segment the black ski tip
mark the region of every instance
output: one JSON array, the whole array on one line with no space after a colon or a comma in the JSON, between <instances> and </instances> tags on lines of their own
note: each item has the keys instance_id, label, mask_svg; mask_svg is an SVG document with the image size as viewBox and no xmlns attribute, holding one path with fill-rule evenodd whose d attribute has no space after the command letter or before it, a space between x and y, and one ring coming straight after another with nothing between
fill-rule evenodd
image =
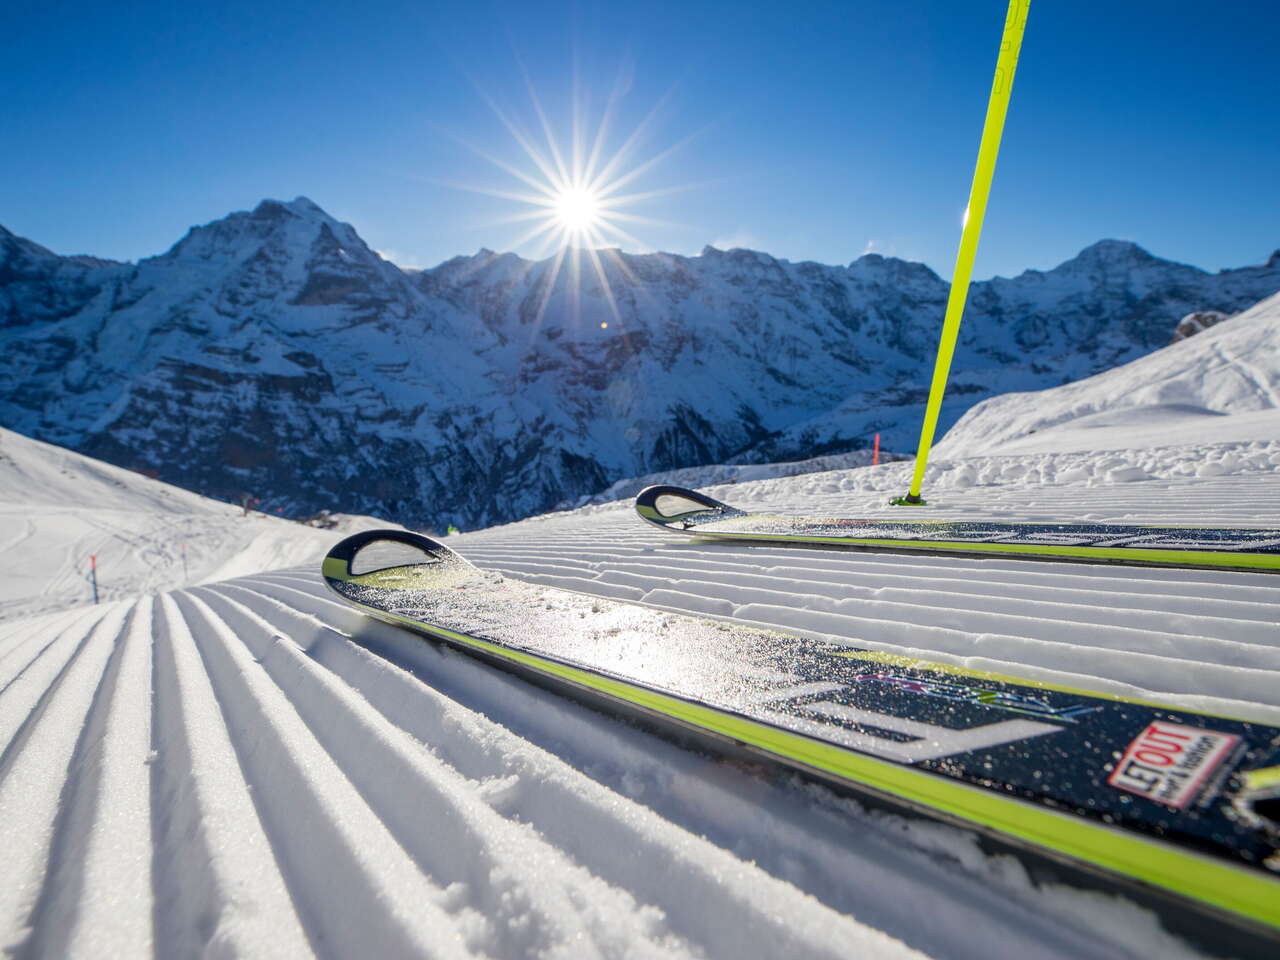
<instances>
[{"instance_id":1,"label":"black ski tip","mask_svg":"<svg viewBox=\"0 0 1280 960\"><path fill-rule=\"evenodd\" d=\"M635 498L635 510L641 518L661 527L687 530L701 523L742 515L742 511L693 490L673 485L653 485L641 491Z\"/></svg>"},{"instance_id":2,"label":"black ski tip","mask_svg":"<svg viewBox=\"0 0 1280 960\"><path fill-rule=\"evenodd\" d=\"M348 572L352 561L358 553L370 545L379 542L403 545L421 550L429 554L441 556L454 553L447 546L427 536L410 531L390 529L375 529L354 534L343 539L333 546L326 555L325 561L331 560L345 564Z\"/></svg>"},{"instance_id":3,"label":"black ski tip","mask_svg":"<svg viewBox=\"0 0 1280 960\"><path fill-rule=\"evenodd\" d=\"M411 584L421 584L424 577L439 579L439 571L472 567L468 562L448 547L431 537L405 530L371 530L354 534L340 541L329 550L322 562L321 571L327 586L344 596L357 586L377 585L405 590Z\"/></svg>"}]
</instances>

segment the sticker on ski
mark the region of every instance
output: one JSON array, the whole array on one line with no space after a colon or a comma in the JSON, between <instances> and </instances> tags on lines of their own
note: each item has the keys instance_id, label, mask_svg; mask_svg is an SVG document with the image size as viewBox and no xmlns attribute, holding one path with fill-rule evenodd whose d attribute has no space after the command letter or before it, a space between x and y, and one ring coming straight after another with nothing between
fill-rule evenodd
<instances>
[{"instance_id":1,"label":"sticker on ski","mask_svg":"<svg viewBox=\"0 0 1280 960\"><path fill-rule=\"evenodd\" d=\"M1175 809L1182 809L1192 802L1210 776L1228 757L1239 740L1238 736L1164 722L1152 722L1129 746L1108 781L1111 785L1135 794L1153 799Z\"/></svg>"}]
</instances>

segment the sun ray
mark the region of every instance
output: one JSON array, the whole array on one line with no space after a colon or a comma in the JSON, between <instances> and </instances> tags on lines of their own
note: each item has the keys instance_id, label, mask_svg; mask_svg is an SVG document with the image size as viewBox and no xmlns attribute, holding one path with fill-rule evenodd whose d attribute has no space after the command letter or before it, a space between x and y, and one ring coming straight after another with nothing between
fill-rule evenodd
<instances>
[{"instance_id":1,"label":"sun ray","mask_svg":"<svg viewBox=\"0 0 1280 960\"><path fill-rule=\"evenodd\" d=\"M641 176L649 170L686 146L700 135L701 131L685 138L655 155L646 161L633 167L607 184L594 184L592 188L601 195L608 197L614 193L623 186Z\"/></svg>"},{"instance_id":2,"label":"sun ray","mask_svg":"<svg viewBox=\"0 0 1280 960\"><path fill-rule=\"evenodd\" d=\"M681 228L681 224L671 221L641 216L610 210L607 218L610 223L620 221L651 226L674 228Z\"/></svg>"},{"instance_id":3,"label":"sun ray","mask_svg":"<svg viewBox=\"0 0 1280 960\"><path fill-rule=\"evenodd\" d=\"M607 197L602 202L611 209L646 202L656 198L674 195L721 185L729 181L728 177L709 180L697 181L635 193Z\"/></svg>"},{"instance_id":4,"label":"sun ray","mask_svg":"<svg viewBox=\"0 0 1280 960\"><path fill-rule=\"evenodd\" d=\"M475 185L462 182L433 179L428 178L424 182L472 193L513 201L529 205L539 205L545 208L550 206L552 199L545 195L524 194L481 185Z\"/></svg>"},{"instance_id":5,"label":"sun ray","mask_svg":"<svg viewBox=\"0 0 1280 960\"><path fill-rule=\"evenodd\" d=\"M674 87L668 90L659 101L641 121L592 181L590 188L598 190L600 184L606 182L614 175L614 171L628 162L631 153L643 139L648 129L657 119L666 103L674 95Z\"/></svg>"},{"instance_id":6,"label":"sun ray","mask_svg":"<svg viewBox=\"0 0 1280 960\"><path fill-rule=\"evenodd\" d=\"M478 156L541 193L548 196L553 193L545 181L540 181L514 166L468 142L462 138L447 132L445 134Z\"/></svg>"},{"instance_id":7,"label":"sun ray","mask_svg":"<svg viewBox=\"0 0 1280 960\"><path fill-rule=\"evenodd\" d=\"M535 315L530 342L540 329L548 305L554 290L567 249L562 246L556 252L553 263L544 273L543 288Z\"/></svg>"},{"instance_id":8,"label":"sun ray","mask_svg":"<svg viewBox=\"0 0 1280 960\"><path fill-rule=\"evenodd\" d=\"M627 279L633 288L640 288L641 286L639 279L623 258L621 252L616 248L609 246L604 246L600 249L600 253L612 260L619 270Z\"/></svg>"},{"instance_id":9,"label":"sun ray","mask_svg":"<svg viewBox=\"0 0 1280 960\"><path fill-rule=\"evenodd\" d=\"M559 176L559 184L571 182L571 177L565 165L564 160L547 116L523 61L517 59L532 106L540 124L545 139ZM556 178L552 176L548 168L542 171L549 181L556 182Z\"/></svg>"},{"instance_id":10,"label":"sun ray","mask_svg":"<svg viewBox=\"0 0 1280 960\"><path fill-rule=\"evenodd\" d=\"M606 273L600 261L598 251L593 248L588 248L587 252L598 277L607 302L610 308L611 314L621 328L622 318L612 288Z\"/></svg>"},{"instance_id":11,"label":"sun ray","mask_svg":"<svg viewBox=\"0 0 1280 960\"><path fill-rule=\"evenodd\" d=\"M482 92L481 94L492 111L516 142L534 164L546 181L553 184L557 182L556 172L553 166L541 152L526 131L507 116L492 98ZM518 174L523 179L528 179L522 174ZM492 162L494 158L486 157Z\"/></svg>"},{"instance_id":12,"label":"sun ray","mask_svg":"<svg viewBox=\"0 0 1280 960\"><path fill-rule=\"evenodd\" d=\"M625 75L624 66L620 65L618 74L605 106L583 174L584 181L590 183L595 182L597 166L616 112L625 93L623 79ZM630 85L629 79L626 86Z\"/></svg>"},{"instance_id":13,"label":"sun ray","mask_svg":"<svg viewBox=\"0 0 1280 960\"><path fill-rule=\"evenodd\" d=\"M619 227L614 223L601 224L602 229L621 238L626 242L635 246L643 248L646 245L640 240L626 231Z\"/></svg>"},{"instance_id":14,"label":"sun ray","mask_svg":"<svg viewBox=\"0 0 1280 960\"><path fill-rule=\"evenodd\" d=\"M536 220L545 222L547 218L547 212L545 208L533 210L479 220L475 221L475 227L489 227L504 226Z\"/></svg>"},{"instance_id":15,"label":"sun ray","mask_svg":"<svg viewBox=\"0 0 1280 960\"><path fill-rule=\"evenodd\" d=\"M629 211L645 201L696 188L694 184L635 191L641 180L695 138L696 134L645 157L650 134L678 88L672 85L633 129L619 129L623 101L634 83L630 63L621 64L602 103L581 82L580 65L575 58L567 108L568 129L558 138L553 119L560 119L535 88L527 67L516 57L528 107L519 115L505 108L473 79L473 86L518 148L512 159L494 155L450 134L451 138L516 182L514 187L459 186L469 191L520 204L525 208L489 221L489 225L513 225L518 236L506 248L534 255L538 265L530 276L530 305L536 304L530 334L532 344L552 307L562 322L581 323L586 304L583 282L599 284L598 298L604 300L610 320L599 325L626 335L623 307L650 297L622 253L622 248L647 249L651 246L628 231L627 226L681 227L669 221L642 216Z\"/></svg>"},{"instance_id":16,"label":"sun ray","mask_svg":"<svg viewBox=\"0 0 1280 960\"><path fill-rule=\"evenodd\" d=\"M544 233L552 233L552 235L559 225L553 222L547 222L544 220L537 224L519 237L511 246L518 247L534 240Z\"/></svg>"}]
</instances>

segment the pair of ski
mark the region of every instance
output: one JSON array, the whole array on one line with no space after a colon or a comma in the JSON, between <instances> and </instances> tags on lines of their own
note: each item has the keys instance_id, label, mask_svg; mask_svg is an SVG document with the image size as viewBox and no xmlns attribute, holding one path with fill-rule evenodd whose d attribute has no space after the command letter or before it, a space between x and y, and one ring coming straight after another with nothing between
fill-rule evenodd
<instances>
[{"instance_id":1,"label":"pair of ski","mask_svg":"<svg viewBox=\"0 0 1280 960\"><path fill-rule=\"evenodd\" d=\"M333 548L322 564L325 582L339 597L373 617L424 633L552 689L701 745L792 769L873 803L975 829L992 849L1015 851L1037 876L1120 892L1155 909L1168 928L1220 951L1252 953L1280 945L1280 728L927 661L730 623L686 616L514 580L480 570L431 538L400 531L372 531L351 536ZM682 487L658 486L642 491L635 504L640 517L667 530L708 538L848 547L868 550L1280 572L1280 530L1230 530L1064 525L882 522L749 514Z\"/></svg>"}]
</instances>

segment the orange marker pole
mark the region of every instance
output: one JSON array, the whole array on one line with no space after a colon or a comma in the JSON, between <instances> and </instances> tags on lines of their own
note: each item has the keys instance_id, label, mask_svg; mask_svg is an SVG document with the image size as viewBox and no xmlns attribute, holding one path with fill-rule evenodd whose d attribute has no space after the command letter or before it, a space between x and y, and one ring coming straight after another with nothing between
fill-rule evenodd
<instances>
[{"instance_id":1,"label":"orange marker pole","mask_svg":"<svg viewBox=\"0 0 1280 960\"><path fill-rule=\"evenodd\" d=\"M93 601L96 606L99 602L98 586L96 574L96 555L91 555L91 566L90 577L93 593Z\"/></svg>"},{"instance_id":2,"label":"orange marker pole","mask_svg":"<svg viewBox=\"0 0 1280 960\"><path fill-rule=\"evenodd\" d=\"M880 434L876 433L874 436L873 457L873 466L878 464L879 460L880 442Z\"/></svg>"}]
</instances>

